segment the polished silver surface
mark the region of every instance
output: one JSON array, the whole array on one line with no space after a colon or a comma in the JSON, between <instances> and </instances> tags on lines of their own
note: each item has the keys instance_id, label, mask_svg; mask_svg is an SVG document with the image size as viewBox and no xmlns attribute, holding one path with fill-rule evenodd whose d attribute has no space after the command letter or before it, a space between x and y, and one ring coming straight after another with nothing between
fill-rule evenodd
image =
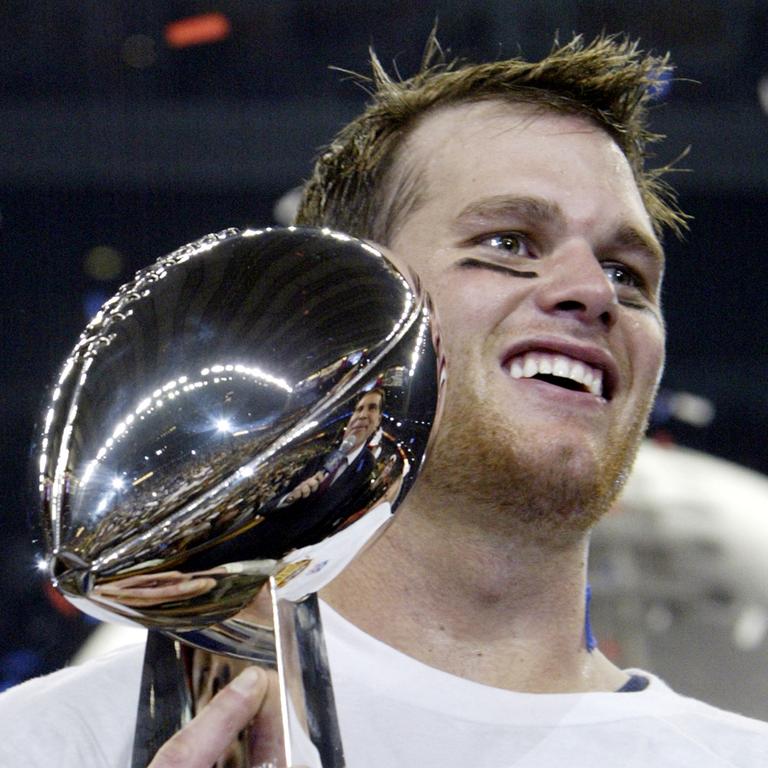
<instances>
[{"instance_id":1,"label":"polished silver surface","mask_svg":"<svg viewBox=\"0 0 768 768\"><path fill-rule=\"evenodd\" d=\"M147 639L139 700L152 706L143 706L137 718L131 768L146 768L157 751L177 730L190 721L196 708L204 702L202 691L196 690L188 670L192 668L187 658L192 649L177 641L172 641L157 632L149 632ZM248 764L241 760L241 764L244 768ZM196 649L194 653L207 653Z\"/></svg>"},{"instance_id":2,"label":"polished silver surface","mask_svg":"<svg viewBox=\"0 0 768 768\"><path fill-rule=\"evenodd\" d=\"M58 376L44 420L39 467L44 542L54 583L79 608L99 618L112 618L156 629L206 651L275 666L275 616L293 616L304 601L328 583L387 524L421 468L438 410L442 361L435 355L429 302L412 274L372 245L329 230L270 229L212 234L157 261L120 289L86 328Z\"/></svg>"}]
</instances>

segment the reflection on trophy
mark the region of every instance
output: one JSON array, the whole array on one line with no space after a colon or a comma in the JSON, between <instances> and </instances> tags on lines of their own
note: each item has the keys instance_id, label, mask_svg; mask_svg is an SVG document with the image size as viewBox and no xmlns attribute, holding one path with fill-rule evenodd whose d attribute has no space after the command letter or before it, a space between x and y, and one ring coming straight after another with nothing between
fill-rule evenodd
<instances>
[{"instance_id":1,"label":"reflection on trophy","mask_svg":"<svg viewBox=\"0 0 768 768\"><path fill-rule=\"evenodd\" d=\"M433 349L429 302L412 274L401 270L377 248L339 233L291 228L221 232L180 249L140 272L107 303L82 334L56 381L45 418L39 462L44 544L56 586L77 606L93 616L150 627L133 761L138 768L244 664L257 663L276 670L281 684L283 734L255 745L246 732L231 746L227 765L285 765L296 761L326 768L344 764L316 596L391 519L422 465L436 416L442 366Z\"/></svg>"}]
</instances>

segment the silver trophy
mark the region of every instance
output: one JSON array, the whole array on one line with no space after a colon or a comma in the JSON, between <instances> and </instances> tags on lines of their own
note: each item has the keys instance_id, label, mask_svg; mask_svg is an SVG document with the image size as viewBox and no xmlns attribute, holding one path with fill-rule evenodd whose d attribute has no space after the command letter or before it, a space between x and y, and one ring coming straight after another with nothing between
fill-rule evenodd
<instances>
[{"instance_id":1,"label":"silver trophy","mask_svg":"<svg viewBox=\"0 0 768 768\"><path fill-rule=\"evenodd\" d=\"M416 277L376 247L338 232L291 229L227 230L183 247L141 271L106 303L81 336L54 383L40 441L39 486L43 502L42 537L53 582L71 602L89 615L150 628L132 765L144 768L164 741L181 726L243 665L256 663L277 671L281 686L282 738L258 740L242 733L226 758L227 766L289 765L294 761L335 768L345 765L316 596L387 523L419 473L436 419L443 366L435 352L429 302Z\"/></svg>"}]
</instances>

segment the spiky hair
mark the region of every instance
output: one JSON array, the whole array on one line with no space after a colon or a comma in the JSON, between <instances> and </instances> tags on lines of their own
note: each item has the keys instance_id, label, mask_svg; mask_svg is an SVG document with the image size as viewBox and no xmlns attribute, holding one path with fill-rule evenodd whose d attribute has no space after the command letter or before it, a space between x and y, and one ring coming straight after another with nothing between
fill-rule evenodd
<instances>
[{"instance_id":1,"label":"spiky hair","mask_svg":"<svg viewBox=\"0 0 768 768\"><path fill-rule=\"evenodd\" d=\"M648 146L662 138L647 128L648 108L658 85L671 71L668 56L658 57L641 52L637 43L624 38L602 35L586 45L579 35L563 46L556 41L548 56L535 63L518 58L478 64L447 61L433 31L428 40L419 72L407 80L392 79L371 50L372 76L364 79L372 99L363 113L344 127L317 159L312 176L305 185L296 221L301 226L329 226L356 236L372 239L386 245L400 222L418 201L418 181L408 174L394 173L406 138L424 116L443 106L482 101L532 104L563 113L583 115L590 118L614 139L627 158L657 235L668 229L679 234L688 219L677 207L674 191L660 177L669 167L647 170Z\"/></svg>"}]
</instances>

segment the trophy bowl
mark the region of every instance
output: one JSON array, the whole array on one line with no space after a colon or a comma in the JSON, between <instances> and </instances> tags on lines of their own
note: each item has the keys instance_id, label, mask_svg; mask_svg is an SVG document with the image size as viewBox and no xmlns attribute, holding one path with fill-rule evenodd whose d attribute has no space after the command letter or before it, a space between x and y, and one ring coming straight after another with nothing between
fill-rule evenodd
<instances>
[{"instance_id":1,"label":"trophy bowl","mask_svg":"<svg viewBox=\"0 0 768 768\"><path fill-rule=\"evenodd\" d=\"M105 304L83 332L63 366L52 389L40 440L39 487L42 499L42 535L53 583L74 605L97 618L139 624L202 650L275 665L275 637L282 614L291 639L283 647L299 646L296 615L388 522L420 471L437 416L443 366L431 342L435 334L429 301L416 276L382 249L337 232L289 227L222 231L182 247L140 272Z\"/></svg>"}]
</instances>

